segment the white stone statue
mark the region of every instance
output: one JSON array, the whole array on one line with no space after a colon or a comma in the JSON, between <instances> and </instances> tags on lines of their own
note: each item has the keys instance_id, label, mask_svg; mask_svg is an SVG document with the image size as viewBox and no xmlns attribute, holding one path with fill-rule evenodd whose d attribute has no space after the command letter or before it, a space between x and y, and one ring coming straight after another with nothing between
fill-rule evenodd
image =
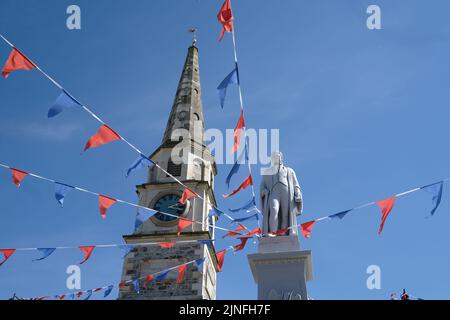
<instances>
[{"instance_id":1,"label":"white stone statue","mask_svg":"<svg viewBox=\"0 0 450 320\"><path fill-rule=\"evenodd\" d=\"M260 198L263 217L263 227L262 232L266 235L270 233L274 233L284 229L289 229L284 233L279 233L278 235L297 235L297 216L302 213L303 206L303 202L301 189L295 174L294 170L283 165L283 156L281 152L273 152L271 158L272 166L263 173L260 188Z\"/></svg>"}]
</instances>

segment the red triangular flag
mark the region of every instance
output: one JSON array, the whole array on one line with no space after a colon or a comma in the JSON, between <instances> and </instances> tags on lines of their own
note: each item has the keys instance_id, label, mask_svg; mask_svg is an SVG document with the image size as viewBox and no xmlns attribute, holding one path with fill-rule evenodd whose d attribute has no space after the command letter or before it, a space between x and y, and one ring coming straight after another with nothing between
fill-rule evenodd
<instances>
[{"instance_id":1,"label":"red triangular flag","mask_svg":"<svg viewBox=\"0 0 450 320\"><path fill-rule=\"evenodd\" d=\"M237 238L240 239L241 243L237 245L234 246L234 251L239 251L243 250L247 242L251 237L241 237Z\"/></svg>"},{"instance_id":2,"label":"red triangular flag","mask_svg":"<svg viewBox=\"0 0 450 320\"><path fill-rule=\"evenodd\" d=\"M179 219L178 228L178 232L177 234L179 237L182 231L183 230L189 226L193 223L193 221L181 218Z\"/></svg>"},{"instance_id":3,"label":"red triangular flag","mask_svg":"<svg viewBox=\"0 0 450 320\"><path fill-rule=\"evenodd\" d=\"M378 234L381 235L384 225L385 221L390 213L395 203L396 198L394 197L393 197L377 202L377 205L381 208L382 212L382 219L381 223Z\"/></svg>"},{"instance_id":4,"label":"red triangular flag","mask_svg":"<svg viewBox=\"0 0 450 320\"><path fill-rule=\"evenodd\" d=\"M178 267L178 276L176 284L177 286L182 282L186 269L187 265L182 265Z\"/></svg>"},{"instance_id":5,"label":"red triangular flag","mask_svg":"<svg viewBox=\"0 0 450 320\"><path fill-rule=\"evenodd\" d=\"M251 175L247 177L237 189L228 194L224 194L223 197L226 198L230 197L234 195L243 190L249 186L253 185L252 177Z\"/></svg>"},{"instance_id":6,"label":"red triangular flag","mask_svg":"<svg viewBox=\"0 0 450 320\"><path fill-rule=\"evenodd\" d=\"M234 153L239 149L239 147L241 139L241 133L245 126L244 114L242 110L241 111L240 117L234 131L234 142L233 147L231 152Z\"/></svg>"},{"instance_id":7,"label":"red triangular flag","mask_svg":"<svg viewBox=\"0 0 450 320\"><path fill-rule=\"evenodd\" d=\"M86 262L90 257L92 253L95 248L95 246L80 246L79 249L84 252L84 259L81 263L80 261L80 265Z\"/></svg>"},{"instance_id":8,"label":"red triangular flag","mask_svg":"<svg viewBox=\"0 0 450 320\"><path fill-rule=\"evenodd\" d=\"M300 229L301 227L301 231L304 237L308 239L310 236L310 234L315 223L316 223L315 219L314 221L312 221L301 224Z\"/></svg>"},{"instance_id":9,"label":"red triangular flag","mask_svg":"<svg viewBox=\"0 0 450 320\"><path fill-rule=\"evenodd\" d=\"M85 292L81 291L77 293L76 292L76 297L79 298L83 295L83 293Z\"/></svg>"},{"instance_id":10,"label":"red triangular flag","mask_svg":"<svg viewBox=\"0 0 450 320\"><path fill-rule=\"evenodd\" d=\"M84 150L85 151L92 148L98 147L105 144L121 139L120 135L118 134L108 126L106 125L102 125L96 134L91 137L86 144Z\"/></svg>"},{"instance_id":11,"label":"red triangular flag","mask_svg":"<svg viewBox=\"0 0 450 320\"><path fill-rule=\"evenodd\" d=\"M150 281L151 282L154 278L155 277L151 274L152 275L147 275L146 277L143 285L145 286L143 287L146 287Z\"/></svg>"},{"instance_id":12,"label":"red triangular flag","mask_svg":"<svg viewBox=\"0 0 450 320\"><path fill-rule=\"evenodd\" d=\"M57 299L61 300L65 300L64 299L66 295L61 295L57 297L59 298Z\"/></svg>"},{"instance_id":13,"label":"red triangular flag","mask_svg":"<svg viewBox=\"0 0 450 320\"><path fill-rule=\"evenodd\" d=\"M246 235L258 235L262 233L261 228L256 228L251 231L245 234Z\"/></svg>"},{"instance_id":14,"label":"red triangular flag","mask_svg":"<svg viewBox=\"0 0 450 320\"><path fill-rule=\"evenodd\" d=\"M234 18L232 12L230 0L225 0L225 1L220 10L217 17L219 21L223 26L220 36L219 41L221 41L226 31L227 32L232 32L233 30L233 20Z\"/></svg>"},{"instance_id":15,"label":"red triangular flag","mask_svg":"<svg viewBox=\"0 0 450 320\"><path fill-rule=\"evenodd\" d=\"M15 48L14 47L2 71L2 75L4 78L8 78L11 73L16 70L31 70L37 67L23 54L17 49Z\"/></svg>"},{"instance_id":16,"label":"red triangular flag","mask_svg":"<svg viewBox=\"0 0 450 320\"><path fill-rule=\"evenodd\" d=\"M229 230L231 231L227 231L229 232L225 234L222 238L228 237L229 236L242 235L241 233L233 231Z\"/></svg>"},{"instance_id":17,"label":"red triangular flag","mask_svg":"<svg viewBox=\"0 0 450 320\"><path fill-rule=\"evenodd\" d=\"M106 215L107 211L111 206L117 202L117 200L113 198L107 196L101 195L99 195L99 207L102 219L106 219Z\"/></svg>"},{"instance_id":18,"label":"red triangular flag","mask_svg":"<svg viewBox=\"0 0 450 320\"><path fill-rule=\"evenodd\" d=\"M238 224L238 226L235 230L237 231L248 230L244 225L240 224Z\"/></svg>"},{"instance_id":19,"label":"red triangular flag","mask_svg":"<svg viewBox=\"0 0 450 320\"><path fill-rule=\"evenodd\" d=\"M92 291L95 293L103 290L103 288L99 287L101 288L97 288Z\"/></svg>"},{"instance_id":20,"label":"red triangular flag","mask_svg":"<svg viewBox=\"0 0 450 320\"><path fill-rule=\"evenodd\" d=\"M19 188L22 181L28 174L27 172L20 170L12 168L11 167L12 179L14 184Z\"/></svg>"},{"instance_id":21,"label":"red triangular flag","mask_svg":"<svg viewBox=\"0 0 450 320\"><path fill-rule=\"evenodd\" d=\"M283 228L285 229L281 229L274 232L270 232L269 235L272 235L279 236L287 234L285 233L288 232L289 228Z\"/></svg>"},{"instance_id":22,"label":"red triangular flag","mask_svg":"<svg viewBox=\"0 0 450 320\"><path fill-rule=\"evenodd\" d=\"M163 243L159 243L160 247L164 249L166 249L173 248L176 244L176 242L161 242Z\"/></svg>"},{"instance_id":23,"label":"red triangular flag","mask_svg":"<svg viewBox=\"0 0 450 320\"><path fill-rule=\"evenodd\" d=\"M16 250L14 249L0 249L0 252L2 252L4 257L3 261L0 262L0 266L2 266L12 255Z\"/></svg>"},{"instance_id":24,"label":"red triangular flag","mask_svg":"<svg viewBox=\"0 0 450 320\"><path fill-rule=\"evenodd\" d=\"M182 196L179 201L182 204L186 204L187 200L188 200L198 195L193 191L188 188L187 188L185 189L184 190Z\"/></svg>"},{"instance_id":25,"label":"red triangular flag","mask_svg":"<svg viewBox=\"0 0 450 320\"><path fill-rule=\"evenodd\" d=\"M126 283L124 280L123 282L119 283L118 287L121 288L125 287Z\"/></svg>"},{"instance_id":26,"label":"red triangular flag","mask_svg":"<svg viewBox=\"0 0 450 320\"><path fill-rule=\"evenodd\" d=\"M224 258L227 251L228 250L223 250L221 251L216 253L216 256L218 264L218 271L220 272L222 271L222 267L224 262Z\"/></svg>"}]
</instances>

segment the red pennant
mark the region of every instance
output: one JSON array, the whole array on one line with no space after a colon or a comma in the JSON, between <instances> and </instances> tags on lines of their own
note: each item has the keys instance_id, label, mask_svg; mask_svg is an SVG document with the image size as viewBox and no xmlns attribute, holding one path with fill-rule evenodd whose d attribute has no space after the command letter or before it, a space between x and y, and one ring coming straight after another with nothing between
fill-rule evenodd
<instances>
[{"instance_id":1,"label":"red pennant","mask_svg":"<svg viewBox=\"0 0 450 320\"><path fill-rule=\"evenodd\" d=\"M103 288L97 288L92 291L95 293L103 290Z\"/></svg>"},{"instance_id":2,"label":"red pennant","mask_svg":"<svg viewBox=\"0 0 450 320\"><path fill-rule=\"evenodd\" d=\"M395 203L396 198L394 197L393 197L377 202L377 205L381 208L382 212L382 219L381 223L378 234L381 235L384 225L385 221L390 213Z\"/></svg>"},{"instance_id":3,"label":"red pennant","mask_svg":"<svg viewBox=\"0 0 450 320\"><path fill-rule=\"evenodd\" d=\"M118 134L108 126L106 125L102 125L96 134L91 137L86 144L84 150L85 151L92 148L98 147L105 144L121 139L120 135Z\"/></svg>"},{"instance_id":4,"label":"red pennant","mask_svg":"<svg viewBox=\"0 0 450 320\"><path fill-rule=\"evenodd\" d=\"M66 295L61 295L57 297L59 298L57 299L61 300L65 300L64 299Z\"/></svg>"},{"instance_id":5,"label":"red pennant","mask_svg":"<svg viewBox=\"0 0 450 320\"><path fill-rule=\"evenodd\" d=\"M246 235L260 235L262 233L261 228L256 228L251 231L245 234Z\"/></svg>"},{"instance_id":6,"label":"red pennant","mask_svg":"<svg viewBox=\"0 0 450 320\"><path fill-rule=\"evenodd\" d=\"M235 190L228 194L224 194L223 197L226 198L230 197L234 195L248 187L253 185L252 177L251 175L247 177L239 187Z\"/></svg>"},{"instance_id":7,"label":"red pennant","mask_svg":"<svg viewBox=\"0 0 450 320\"><path fill-rule=\"evenodd\" d=\"M303 224L301 224L301 231L304 237L307 239L310 237L310 234L315 223L316 223L315 219L314 221L307 222Z\"/></svg>"},{"instance_id":8,"label":"red pennant","mask_svg":"<svg viewBox=\"0 0 450 320\"><path fill-rule=\"evenodd\" d=\"M177 234L179 237L182 231L183 230L189 226L193 223L193 221L181 218L179 220L178 226L178 230Z\"/></svg>"},{"instance_id":9,"label":"red pennant","mask_svg":"<svg viewBox=\"0 0 450 320\"><path fill-rule=\"evenodd\" d=\"M121 288L125 287L126 283L124 280L123 282L119 283L118 287Z\"/></svg>"},{"instance_id":10,"label":"red pennant","mask_svg":"<svg viewBox=\"0 0 450 320\"><path fill-rule=\"evenodd\" d=\"M12 168L11 167L12 179L14 184L19 188L22 181L28 174L27 172L20 170Z\"/></svg>"},{"instance_id":11,"label":"red pennant","mask_svg":"<svg viewBox=\"0 0 450 320\"><path fill-rule=\"evenodd\" d=\"M80 246L79 249L84 252L84 259L81 263L80 261L80 265L86 262L90 257L92 253L95 248L95 246Z\"/></svg>"},{"instance_id":12,"label":"red pennant","mask_svg":"<svg viewBox=\"0 0 450 320\"><path fill-rule=\"evenodd\" d=\"M106 219L106 215L107 211L111 206L117 202L117 200L113 198L107 196L101 195L99 195L99 205L101 216L104 219Z\"/></svg>"},{"instance_id":13,"label":"red pennant","mask_svg":"<svg viewBox=\"0 0 450 320\"><path fill-rule=\"evenodd\" d=\"M160 247L164 249L167 249L175 247L176 243L177 242L162 242L164 243L159 243Z\"/></svg>"},{"instance_id":14,"label":"red pennant","mask_svg":"<svg viewBox=\"0 0 450 320\"><path fill-rule=\"evenodd\" d=\"M235 230L237 231L248 230L244 225L240 224L238 224L238 226Z\"/></svg>"},{"instance_id":15,"label":"red pennant","mask_svg":"<svg viewBox=\"0 0 450 320\"><path fill-rule=\"evenodd\" d=\"M188 188L186 188L183 192L182 196L179 201L179 202L184 205L187 201L188 200L198 195L193 191Z\"/></svg>"},{"instance_id":16,"label":"red pennant","mask_svg":"<svg viewBox=\"0 0 450 320\"><path fill-rule=\"evenodd\" d=\"M225 234L222 238L224 238L230 236L242 235L241 233L233 231L227 231L229 232Z\"/></svg>"},{"instance_id":17,"label":"red pennant","mask_svg":"<svg viewBox=\"0 0 450 320\"><path fill-rule=\"evenodd\" d=\"M283 228L285 229L281 229L274 232L270 232L269 235L279 236L287 234L285 233L288 232L289 228Z\"/></svg>"},{"instance_id":18,"label":"red pennant","mask_svg":"<svg viewBox=\"0 0 450 320\"><path fill-rule=\"evenodd\" d=\"M2 71L2 75L4 78L8 78L10 74L14 71L19 70L31 70L37 67L23 54L18 50L14 47Z\"/></svg>"},{"instance_id":19,"label":"red pennant","mask_svg":"<svg viewBox=\"0 0 450 320\"><path fill-rule=\"evenodd\" d=\"M224 258L227 251L228 250L223 250L221 251L216 253L216 257L218 262L218 271L220 272L222 271L222 267L224 262Z\"/></svg>"},{"instance_id":20,"label":"red pennant","mask_svg":"<svg viewBox=\"0 0 450 320\"><path fill-rule=\"evenodd\" d=\"M245 125L244 114L242 110L241 111L240 117L238 121L238 122L234 131L234 142L232 150L232 153L235 153L239 148L240 143L241 139L242 130L244 129Z\"/></svg>"},{"instance_id":21,"label":"red pennant","mask_svg":"<svg viewBox=\"0 0 450 320\"><path fill-rule=\"evenodd\" d=\"M2 252L4 257L3 261L0 262L0 266L2 266L13 254L16 250L14 249L0 249L0 252Z\"/></svg>"},{"instance_id":22,"label":"red pennant","mask_svg":"<svg viewBox=\"0 0 450 320\"><path fill-rule=\"evenodd\" d=\"M240 239L241 243L237 245L234 246L234 251L240 251L244 249L247 242L251 237L241 237L237 238Z\"/></svg>"},{"instance_id":23,"label":"red pennant","mask_svg":"<svg viewBox=\"0 0 450 320\"><path fill-rule=\"evenodd\" d=\"M76 297L79 298L83 295L84 292L80 291L81 292L76 293Z\"/></svg>"},{"instance_id":24,"label":"red pennant","mask_svg":"<svg viewBox=\"0 0 450 320\"><path fill-rule=\"evenodd\" d=\"M178 276L176 284L178 286L182 281L183 280L187 265L182 265L178 267Z\"/></svg>"},{"instance_id":25,"label":"red pennant","mask_svg":"<svg viewBox=\"0 0 450 320\"><path fill-rule=\"evenodd\" d=\"M153 281L154 277L153 275L147 275L144 282L144 287L145 287L147 286L149 282Z\"/></svg>"},{"instance_id":26,"label":"red pennant","mask_svg":"<svg viewBox=\"0 0 450 320\"><path fill-rule=\"evenodd\" d=\"M225 0L225 1L220 10L217 17L219 21L223 26L220 36L219 41L221 41L226 31L227 32L232 32L233 30L233 21L234 19L232 11L231 6L230 0Z\"/></svg>"}]
</instances>

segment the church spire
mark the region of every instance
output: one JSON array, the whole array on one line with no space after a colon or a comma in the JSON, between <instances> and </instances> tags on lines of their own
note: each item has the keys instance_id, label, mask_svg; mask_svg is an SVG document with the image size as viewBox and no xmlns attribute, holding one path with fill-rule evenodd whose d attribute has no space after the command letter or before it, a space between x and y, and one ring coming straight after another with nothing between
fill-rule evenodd
<instances>
[{"instance_id":1,"label":"church spire","mask_svg":"<svg viewBox=\"0 0 450 320\"><path fill-rule=\"evenodd\" d=\"M171 139L173 132L178 129L184 129L189 132L192 144L200 148L204 146L204 120L202 104L199 68L198 55L198 48L194 45L196 44L195 29L190 30L193 34L193 45L189 47L186 59L180 79L162 142L162 146L172 146L178 142Z\"/></svg>"}]
</instances>

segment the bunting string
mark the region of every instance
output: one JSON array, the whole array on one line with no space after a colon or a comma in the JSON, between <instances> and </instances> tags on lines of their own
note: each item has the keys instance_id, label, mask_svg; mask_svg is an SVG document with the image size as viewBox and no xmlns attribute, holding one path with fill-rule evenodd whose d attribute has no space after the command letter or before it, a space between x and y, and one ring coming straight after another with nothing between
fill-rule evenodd
<instances>
[{"instance_id":1,"label":"bunting string","mask_svg":"<svg viewBox=\"0 0 450 320\"><path fill-rule=\"evenodd\" d=\"M116 134L114 140L121 140L137 153L138 153L140 157L147 159L149 161L156 167L173 180L184 188L189 189L185 184L166 170L156 163L152 161L149 157L145 156L144 153L127 139L113 130L95 113L89 107L75 99L73 95L67 90L58 82L24 54L20 53L24 59L29 60L38 71L43 75L59 89L69 98L77 105L81 106L85 111L102 125L101 129L105 127L112 131L112 133ZM14 50L18 50L14 44L1 34L0 33L0 37ZM49 112L49 117L54 116L56 111L51 109ZM223 215L232 221L234 219L229 215L222 211L224 213ZM200 195L196 194L195 196L203 201L207 201ZM216 206L208 201L209 204L214 208L219 209ZM85 151L90 148L89 143L86 146ZM57 109L56 114L60 112L60 108ZM112 140L105 142L99 144L102 144L113 141Z\"/></svg>"},{"instance_id":2,"label":"bunting string","mask_svg":"<svg viewBox=\"0 0 450 320\"><path fill-rule=\"evenodd\" d=\"M44 181L52 183L56 185L62 185L74 190L96 196L99 198L101 215L104 219L106 216L106 211L110 206L116 202L154 213L158 212L164 215L170 216L175 218L179 218L179 216L170 213L164 212L135 204L127 201L116 198L109 197L96 192L91 191L84 188L79 187L61 183L49 178L26 171L19 170L4 164L0 162L0 167L11 170L13 176L13 180L17 187L19 187L21 182L26 176L30 176ZM233 230L228 229L214 225L208 225L211 227L220 230L228 232L233 231ZM194 223L204 225L202 221L188 220ZM105 200L109 201L109 206L104 204Z\"/></svg>"}]
</instances>

